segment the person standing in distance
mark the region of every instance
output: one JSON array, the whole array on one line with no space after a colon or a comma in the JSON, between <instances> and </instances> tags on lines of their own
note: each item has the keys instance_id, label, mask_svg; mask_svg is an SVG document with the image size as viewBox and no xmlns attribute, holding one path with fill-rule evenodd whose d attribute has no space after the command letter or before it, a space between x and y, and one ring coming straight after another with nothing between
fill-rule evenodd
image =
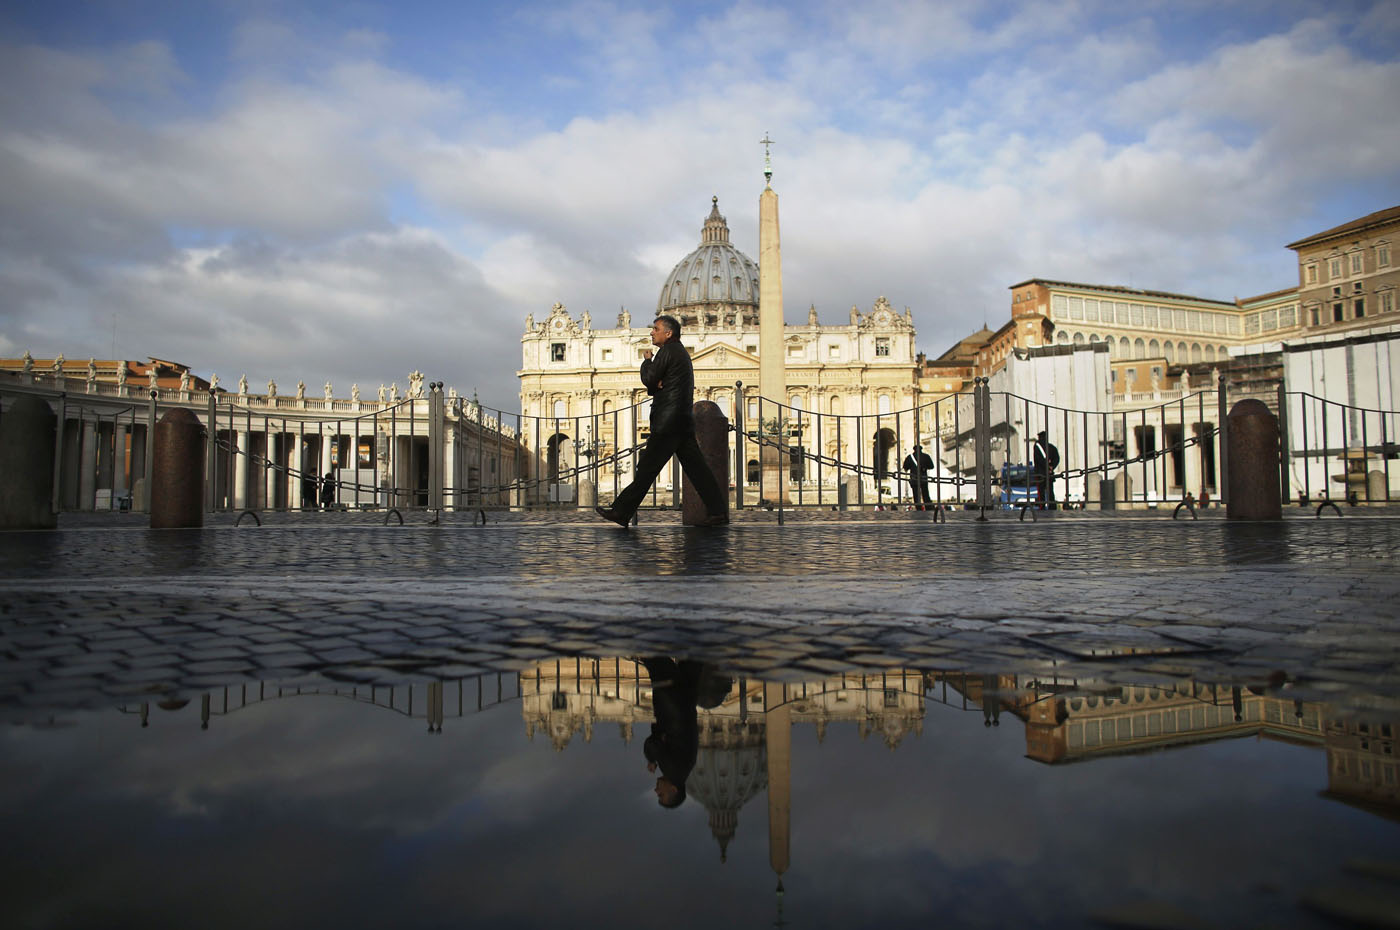
<instances>
[{"instance_id":1,"label":"person standing in distance","mask_svg":"<svg viewBox=\"0 0 1400 930\"><path fill-rule=\"evenodd\" d=\"M1055 509L1054 473L1060 462L1060 455L1058 449L1048 441L1047 431L1040 431L1033 447L1033 465L1037 486L1040 509Z\"/></svg>"},{"instance_id":2,"label":"person standing in distance","mask_svg":"<svg viewBox=\"0 0 1400 930\"><path fill-rule=\"evenodd\" d=\"M916 510L926 510L931 502L928 484L928 474L934 467L934 462L928 454L922 451L921 445L915 443L911 452L904 460L902 464L909 477L912 496Z\"/></svg>"},{"instance_id":3,"label":"person standing in distance","mask_svg":"<svg viewBox=\"0 0 1400 930\"><path fill-rule=\"evenodd\" d=\"M680 342L681 325L675 317L664 315L656 318L651 329L651 340L657 351L647 350L640 368L640 377L653 401L650 416L650 434L637 465L634 480L620 492L610 508L595 507L599 515L626 528L656 478L673 456L678 457L684 472L700 495L708 513L707 525L727 525L726 501L696 441L693 411L694 374L689 355Z\"/></svg>"}]
</instances>

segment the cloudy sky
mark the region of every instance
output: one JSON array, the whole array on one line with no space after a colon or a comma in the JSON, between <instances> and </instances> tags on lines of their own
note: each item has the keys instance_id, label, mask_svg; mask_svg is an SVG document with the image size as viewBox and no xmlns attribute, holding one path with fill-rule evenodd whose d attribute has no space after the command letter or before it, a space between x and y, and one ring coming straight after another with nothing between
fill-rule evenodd
<instances>
[{"instance_id":1,"label":"cloudy sky","mask_svg":"<svg viewBox=\"0 0 1400 930\"><path fill-rule=\"evenodd\" d=\"M652 312L663 277L697 242L711 196L718 196L737 247L754 257L766 132L781 200L786 316L801 321L809 304L830 324L881 296L913 310L920 350L936 354L978 326L1005 320L1009 285L1033 276L1139 286L1231 300L1295 283L1288 241L1400 202L1400 4L1341 0L948 2L506 3L280 0L21 0L0 11L0 356L171 358L230 384L245 372L255 389L266 383L377 387L414 371L513 409L523 318L560 302L606 326L623 305L638 319Z\"/></svg>"}]
</instances>

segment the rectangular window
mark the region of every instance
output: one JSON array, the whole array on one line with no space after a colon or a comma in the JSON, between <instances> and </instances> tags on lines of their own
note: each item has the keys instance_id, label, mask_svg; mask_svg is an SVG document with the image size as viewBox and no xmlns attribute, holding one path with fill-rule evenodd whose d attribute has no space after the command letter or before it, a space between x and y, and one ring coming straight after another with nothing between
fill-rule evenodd
<instances>
[{"instance_id":1,"label":"rectangular window","mask_svg":"<svg viewBox=\"0 0 1400 930\"><path fill-rule=\"evenodd\" d=\"M1376 261L1377 267L1388 267L1390 264L1390 250L1388 245L1378 245L1376 248Z\"/></svg>"},{"instance_id":2,"label":"rectangular window","mask_svg":"<svg viewBox=\"0 0 1400 930\"><path fill-rule=\"evenodd\" d=\"M1129 305L1125 303L1116 303L1116 309L1117 323L1123 325L1128 325L1129 321Z\"/></svg>"},{"instance_id":3,"label":"rectangular window","mask_svg":"<svg viewBox=\"0 0 1400 930\"><path fill-rule=\"evenodd\" d=\"M1177 331L1187 332L1187 311L1183 309L1177 309L1175 312L1175 327Z\"/></svg>"},{"instance_id":4,"label":"rectangular window","mask_svg":"<svg viewBox=\"0 0 1400 930\"><path fill-rule=\"evenodd\" d=\"M1144 307L1140 304L1130 304L1131 318L1131 325L1138 327L1144 326Z\"/></svg>"},{"instance_id":5,"label":"rectangular window","mask_svg":"<svg viewBox=\"0 0 1400 930\"><path fill-rule=\"evenodd\" d=\"M1260 323L1262 331L1272 331L1278 328L1277 310L1269 310L1260 314Z\"/></svg>"},{"instance_id":6,"label":"rectangular window","mask_svg":"<svg viewBox=\"0 0 1400 930\"><path fill-rule=\"evenodd\" d=\"M1082 298L1076 297L1072 297L1068 299L1068 315L1069 319L1077 321L1082 321L1084 312L1084 302Z\"/></svg>"},{"instance_id":7,"label":"rectangular window","mask_svg":"<svg viewBox=\"0 0 1400 930\"><path fill-rule=\"evenodd\" d=\"M1353 285L1353 294L1361 294L1363 291L1363 282L1355 282Z\"/></svg>"},{"instance_id":8,"label":"rectangular window","mask_svg":"<svg viewBox=\"0 0 1400 930\"><path fill-rule=\"evenodd\" d=\"M1318 280L1318 266L1314 263L1306 266L1305 273L1305 283L1310 284L1316 284Z\"/></svg>"},{"instance_id":9,"label":"rectangular window","mask_svg":"<svg viewBox=\"0 0 1400 930\"><path fill-rule=\"evenodd\" d=\"M1363 252L1357 251L1350 255L1351 274L1361 274L1363 271Z\"/></svg>"},{"instance_id":10,"label":"rectangular window","mask_svg":"<svg viewBox=\"0 0 1400 930\"><path fill-rule=\"evenodd\" d=\"M1328 265L1329 275L1329 279L1335 280L1342 277L1342 260L1338 258L1329 259Z\"/></svg>"},{"instance_id":11,"label":"rectangular window","mask_svg":"<svg viewBox=\"0 0 1400 930\"><path fill-rule=\"evenodd\" d=\"M1246 335L1257 334L1260 330L1260 326L1261 322L1259 314L1251 314L1245 318L1245 331Z\"/></svg>"},{"instance_id":12,"label":"rectangular window","mask_svg":"<svg viewBox=\"0 0 1400 930\"><path fill-rule=\"evenodd\" d=\"M1293 326L1296 321L1296 309L1295 305L1282 308L1278 310L1278 324L1280 328L1285 328Z\"/></svg>"},{"instance_id":13,"label":"rectangular window","mask_svg":"<svg viewBox=\"0 0 1400 930\"><path fill-rule=\"evenodd\" d=\"M1095 299L1085 299L1085 320L1091 322L1097 322L1099 318L1099 301Z\"/></svg>"},{"instance_id":14,"label":"rectangular window","mask_svg":"<svg viewBox=\"0 0 1400 930\"><path fill-rule=\"evenodd\" d=\"M828 357L831 359L838 359L840 356L840 351L838 345L833 344L828 346Z\"/></svg>"},{"instance_id":15,"label":"rectangular window","mask_svg":"<svg viewBox=\"0 0 1400 930\"><path fill-rule=\"evenodd\" d=\"M1365 302L1364 298L1356 298L1353 302L1353 318L1360 318L1365 316Z\"/></svg>"},{"instance_id":16,"label":"rectangular window","mask_svg":"<svg viewBox=\"0 0 1400 930\"><path fill-rule=\"evenodd\" d=\"M753 355L757 355L757 344L747 344L745 347L745 351L749 354Z\"/></svg>"},{"instance_id":17,"label":"rectangular window","mask_svg":"<svg viewBox=\"0 0 1400 930\"><path fill-rule=\"evenodd\" d=\"M1319 308L1311 308L1309 312L1310 321L1310 325L1314 327L1320 325L1320 312Z\"/></svg>"},{"instance_id":18,"label":"rectangular window","mask_svg":"<svg viewBox=\"0 0 1400 930\"><path fill-rule=\"evenodd\" d=\"M875 341L875 355L878 357L886 357L890 356L890 340L885 337L877 337Z\"/></svg>"},{"instance_id":19,"label":"rectangular window","mask_svg":"<svg viewBox=\"0 0 1400 930\"><path fill-rule=\"evenodd\" d=\"M373 445L374 437L371 435L360 435L358 442L358 468L368 468L373 467L374 462L373 451Z\"/></svg>"},{"instance_id":20,"label":"rectangular window","mask_svg":"<svg viewBox=\"0 0 1400 930\"><path fill-rule=\"evenodd\" d=\"M565 361L565 343L559 342L551 343L551 361L560 362Z\"/></svg>"},{"instance_id":21,"label":"rectangular window","mask_svg":"<svg viewBox=\"0 0 1400 930\"><path fill-rule=\"evenodd\" d=\"M613 350L609 348L603 348L601 352L602 361L609 362L613 360Z\"/></svg>"},{"instance_id":22,"label":"rectangular window","mask_svg":"<svg viewBox=\"0 0 1400 930\"><path fill-rule=\"evenodd\" d=\"M1150 328L1156 328L1158 324L1158 308L1150 305L1145 307L1145 325Z\"/></svg>"},{"instance_id":23,"label":"rectangular window","mask_svg":"<svg viewBox=\"0 0 1400 930\"><path fill-rule=\"evenodd\" d=\"M1333 303L1333 322L1340 322L1344 320L1344 304L1340 302Z\"/></svg>"},{"instance_id":24,"label":"rectangular window","mask_svg":"<svg viewBox=\"0 0 1400 930\"><path fill-rule=\"evenodd\" d=\"M789 345L787 348L787 356L790 358L801 358L803 354L802 346L798 345Z\"/></svg>"},{"instance_id":25,"label":"rectangular window","mask_svg":"<svg viewBox=\"0 0 1400 930\"><path fill-rule=\"evenodd\" d=\"M1200 332L1200 312L1195 310L1191 310L1187 312L1187 330L1191 332Z\"/></svg>"},{"instance_id":26,"label":"rectangular window","mask_svg":"<svg viewBox=\"0 0 1400 930\"><path fill-rule=\"evenodd\" d=\"M1394 291L1386 291L1379 294L1380 304L1380 310L1383 312L1390 312L1394 310Z\"/></svg>"},{"instance_id":27,"label":"rectangular window","mask_svg":"<svg viewBox=\"0 0 1400 930\"><path fill-rule=\"evenodd\" d=\"M1055 319L1065 319L1066 309L1067 304L1065 295L1052 295L1052 317Z\"/></svg>"}]
</instances>

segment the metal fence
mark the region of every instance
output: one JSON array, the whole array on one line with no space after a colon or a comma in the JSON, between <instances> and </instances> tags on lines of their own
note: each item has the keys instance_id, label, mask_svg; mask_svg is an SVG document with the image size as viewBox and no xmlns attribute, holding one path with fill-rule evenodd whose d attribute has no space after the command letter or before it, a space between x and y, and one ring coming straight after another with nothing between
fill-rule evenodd
<instances>
[{"instance_id":1,"label":"metal fence","mask_svg":"<svg viewBox=\"0 0 1400 930\"><path fill-rule=\"evenodd\" d=\"M630 482L648 433L649 402L584 415L547 417L508 412L444 393L438 381L412 397L367 402L89 386L87 391L64 391L50 385L0 382L0 418L24 394L43 398L57 416L53 505L56 511L145 510L154 457L154 424L171 408L191 410L206 428L206 505L210 512L280 510L570 511L610 501ZM734 508L870 510L915 507L1021 508L1050 504L1107 509L1224 503L1229 394L1223 381L1206 390L1117 395L1110 410L1078 410L992 388L979 377L970 390L901 410L854 413L809 410L761 397L748 397L729 414L729 492ZM1280 492L1285 501L1384 504L1399 498L1400 412L1359 407L1282 389L1264 399L1280 418ZM675 461L652 488L645 507L668 509L680 506L681 474ZM1036 467L1034 444L1042 430L1059 452L1059 464L1049 475ZM932 462L922 479L908 467L916 443Z\"/></svg>"}]
</instances>

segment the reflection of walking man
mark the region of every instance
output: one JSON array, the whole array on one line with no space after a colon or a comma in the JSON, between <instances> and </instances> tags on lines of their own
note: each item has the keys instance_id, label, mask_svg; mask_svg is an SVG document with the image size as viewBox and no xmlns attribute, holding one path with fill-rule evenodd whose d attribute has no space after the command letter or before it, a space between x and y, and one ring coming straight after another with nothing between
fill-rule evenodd
<instances>
[{"instance_id":1,"label":"reflection of walking man","mask_svg":"<svg viewBox=\"0 0 1400 930\"><path fill-rule=\"evenodd\" d=\"M923 452L920 445L914 444L911 453L902 461L903 468L908 473L915 509L925 510L931 501L928 486L928 472L933 469L934 463L930 456Z\"/></svg>"},{"instance_id":2,"label":"reflection of walking man","mask_svg":"<svg viewBox=\"0 0 1400 930\"><path fill-rule=\"evenodd\" d=\"M659 316L654 322L650 338L658 351L646 350L639 376L653 399L650 415L650 434L637 465L634 481L619 493L611 508L595 507L599 515L626 528L656 478L673 456L679 458L682 468L705 504L711 526L729 523L725 499L699 447L695 434L693 411L694 374L688 352L680 343L681 324L672 316Z\"/></svg>"},{"instance_id":3,"label":"reflection of walking man","mask_svg":"<svg viewBox=\"0 0 1400 930\"><path fill-rule=\"evenodd\" d=\"M659 772L654 789L661 806L671 808L679 806L686 799L686 781L695 764L698 751L697 697L703 665L692 661L677 661L667 657L646 657L641 659L652 682L655 722L642 747L651 773Z\"/></svg>"},{"instance_id":4,"label":"reflection of walking man","mask_svg":"<svg viewBox=\"0 0 1400 930\"><path fill-rule=\"evenodd\" d=\"M1047 431L1040 431L1033 449L1033 464L1039 501L1042 509L1049 505L1052 510L1055 502L1054 481L1054 472L1060 461L1058 449L1048 441Z\"/></svg>"}]
</instances>

